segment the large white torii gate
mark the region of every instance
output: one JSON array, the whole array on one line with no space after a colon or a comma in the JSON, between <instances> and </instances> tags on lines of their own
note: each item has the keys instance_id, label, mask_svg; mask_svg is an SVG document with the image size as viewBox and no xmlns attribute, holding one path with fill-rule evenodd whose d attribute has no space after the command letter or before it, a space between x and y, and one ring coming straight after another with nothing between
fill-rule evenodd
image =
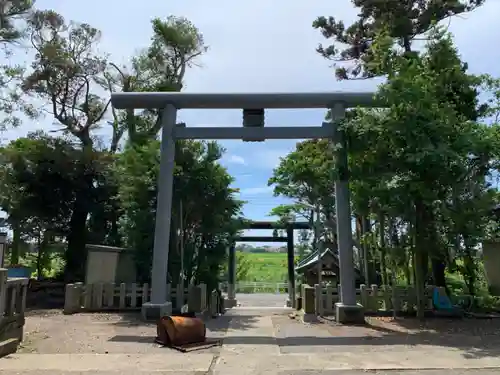
<instances>
[{"instance_id":1,"label":"large white torii gate","mask_svg":"<svg viewBox=\"0 0 500 375\"><path fill-rule=\"evenodd\" d=\"M358 322L363 319L363 308L356 301L355 277L354 268L346 144L343 131L337 127L337 123L345 117L345 109L356 107L377 107L371 92L346 93L342 92L316 93L189 93L167 92L112 93L111 102L116 109L162 109L161 160L158 185L158 195L153 255L151 301L143 305L142 312L145 319L158 319L161 315L171 314L171 302L167 300L167 276L171 221L175 154L175 139L238 139L246 141L263 141L267 139L306 139L329 138L337 145L336 164L339 172L335 187L338 245L340 269L340 302L336 304L336 319L340 323ZM178 109L243 109L243 127L187 127L176 124ZM277 108L322 108L331 110L332 121L323 123L322 126L296 126L264 127L264 110Z\"/></svg>"}]
</instances>

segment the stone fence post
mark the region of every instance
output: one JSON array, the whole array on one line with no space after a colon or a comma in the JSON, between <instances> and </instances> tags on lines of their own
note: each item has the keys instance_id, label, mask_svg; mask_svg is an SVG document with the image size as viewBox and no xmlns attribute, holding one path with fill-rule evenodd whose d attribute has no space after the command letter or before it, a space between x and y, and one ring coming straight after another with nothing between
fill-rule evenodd
<instances>
[{"instance_id":1,"label":"stone fence post","mask_svg":"<svg viewBox=\"0 0 500 375\"><path fill-rule=\"evenodd\" d=\"M202 297L201 293L202 291L200 286L198 285L189 285L188 290L188 311L191 312L202 312Z\"/></svg>"},{"instance_id":2,"label":"stone fence post","mask_svg":"<svg viewBox=\"0 0 500 375\"><path fill-rule=\"evenodd\" d=\"M83 289L82 287L82 283L76 283L74 284L67 284L65 290L65 297L63 313L66 314L73 314L79 312L81 309L81 301Z\"/></svg>"},{"instance_id":3,"label":"stone fence post","mask_svg":"<svg viewBox=\"0 0 500 375\"><path fill-rule=\"evenodd\" d=\"M7 269L3 268L0 268L0 321L4 314L6 309L7 297Z\"/></svg>"}]
</instances>

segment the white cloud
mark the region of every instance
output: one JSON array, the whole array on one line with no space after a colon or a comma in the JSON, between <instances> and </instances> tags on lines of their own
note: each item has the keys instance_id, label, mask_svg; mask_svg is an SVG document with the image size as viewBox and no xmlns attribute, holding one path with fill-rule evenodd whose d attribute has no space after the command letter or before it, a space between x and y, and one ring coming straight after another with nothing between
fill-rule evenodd
<instances>
[{"instance_id":1,"label":"white cloud","mask_svg":"<svg viewBox=\"0 0 500 375\"><path fill-rule=\"evenodd\" d=\"M238 155L228 155L224 157L224 161L231 164L245 165L247 164L244 158Z\"/></svg>"},{"instance_id":2,"label":"white cloud","mask_svg":"<svg viewBox=\"0 0 500 375\"><path fill-rule=\"evenodd\" d=\"M266 150L261 153L258 157L261 163L260 165L263 167L267 168L272 169L276 168L279 164L280 162L280 158L284 157L288 154L290 150L284 149L274 149L272 150Z\"/></svg>"},{"instance_id":3,"label":"white cloud","mask_svg":"<svg viewBox=\"0 0 500 375\"><path fill-rule=\"evenodd\" d=\"M240 189L240 194L244 196L249 195L258 195L263 194L272 193L273 189L271 186L264 186L260 187L256 187L244 188Z\"/></svg>"}]
</instances>

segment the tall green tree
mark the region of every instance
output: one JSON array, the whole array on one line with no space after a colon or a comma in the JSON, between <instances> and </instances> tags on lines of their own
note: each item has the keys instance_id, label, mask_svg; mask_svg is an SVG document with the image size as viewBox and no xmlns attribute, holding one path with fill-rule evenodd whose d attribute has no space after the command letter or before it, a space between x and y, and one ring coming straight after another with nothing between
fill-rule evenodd
<instances>
[{"instance_id":1,"label":"tall green tree","mask_svg":"<svg viewBox=\"0 0 500 375\"><path fill-rule=\"evenodd\" d=\"M18 126L21 122L20 118L17 114L18 111L25 112L31 117L36 117L36 108L24 100L20 86L25 70L25 66L18 64L11 64L10 59L15 52L21 52L26 35L26 21L33 9L34 1L28 0L15 0L13 1L3 1L0 10L0 44L2 48L3 58L3 62L0 66L0 110L3 114L0 120L0 131L4 130L9 127Z\"/></svg>"},{"instance_id":2,"label":"tall green tree","mask_svg":"<svg viewBox=\"0 0 500 375\"><path fill-rule=\"evenodd\" d=\"M340 79L346 79L369 78L379 76L382 72L371 63L376 57L372 48L378 35L383 32L392 41L384 46L392 51L402 51L405 55L410 56L414 54L413 41L425 38L424 34L436 26L439 22L471 11L484 4L485 0L363 0L352 0L353 5L359 10L358 17L351 25L346 26L344 22L333 17L319 16L313 23L313 27L320 30L324 37L332 40L332 44L327 46L319 45L318 52L324 57L339 63L336 67L336 76Z\"/></svg>"},{"instance_id":3,"label":"tall green tree","mask_svg":"<svg viewBox=\"0 0 500 375\"><path fill-rule=\"evenodd\" d=\"M343 21L330 17L318 17L312 26L319 29L326 38L333 39L334 43L326 47L320 46L317 51L324 57L340 63L336 66L336 75L338 79L364 79L379 76L394 76L401 65L401 57L410 63L418 57L418 53L413 47L413 41L424 39L432 40L440 30L437 24L441 21L473 10L482 5L484 0L444 1L430 0L422 1L416 0L402 1L382 0L384 1L356 0L354 4L360 11L357 20L347 27ZM441 90L437 92L435 100L443 103L453 101L456 110L467 119L476 120L482 113L477 104L477 83L472 82L472 77L466 74L467 65L462 63L455 51L449 51L453 46L442 44L433 44L426 47L445 50L431 51L432 61L428 61L427 68L439 72L435 77L441 81ZM445 285L444 269L445 258L441 251L432 255L434 282L439 285ZM452 58L454 61L446 61L445 58ZM426 212L432 209L424 206Z\"/></svg>"},{"instance_id":4,"label":"tall green tree","mask_svg":"<svg viewBox=\"0 0 500 375\"><path fill-rule=\"evenodd\" d=\"M99 30L85 23L68 22L59 14L51 10L34 12L30 15L28 33L36 57L32 64L32 71L24 80L23 89L25 93L47 104L43 111L52 116L63 133L77 139L83 152L85 163L80 164L80 176L73 207L69 233L67 237L66 264L66 279L83 279L86 252L85 245L87 241L87 218L92 209L94 186L94 173L91 165L94 158L95 144L96 140L91 131L100 125L109 105L109 99L96 94L96 80L103 75L106 67L106 60L97 51L97 46L100 36Z\"/></svg>"},{"instance_id":5,"label":"tall green tree","mask_svg":"<svg viewBox=\"0 0 500 375\"><path fill-rule=\"evenodd\" d=\"M170 253L169 260L169 279L174 285L178 282L181 264L179 244L181 235L184 248L185 281L203 281L214 287L225 265L226 253L232 237L239 229L237 219L240 213L242 203L234 197L235 190L230 187L233 179L218 162L222 154L222 150L216 143L191 141L180 142L176 150L176 164L174 184L173 211ZM157 192L156 188L159 165L159 141L151 141L140 145L130 145L119 155L116 172L119 183L119 199L124 211L121 223L125 245L135 250L137 267L139 278L144 281L149 279L151 266ZM180 215L180 202L183 202L182 217ZM182 232L176 228L183 228Z\"/></svg>"},{"instance_id":6,"label":"tall green tree","mask_svg":"<svg viewBox=\"0 0 500 375\"><path fill-rule=\"evenodd\" d=\"M52 241L53 236L66 237L70 228L70 219L80 176L78 164L82 161L82 151L76 148L68 141L61 138L50 137L43 133L34 133L25 138L19 138L0 149L0 156L2 160L0 171L0 205L3 211L8 214L8 221L13 231L13 242L11 254L11 264L17 264L19 260L19 255L22 238L32 235L37 231L42 242Z\"/></svg>"},{"instance_id":7,"label":"tall green tree","mask_svg":"<svg viewBox=\"0 0 500 375\"><path fill-rule=\"evenodd\" d=\"M164 20L157 18L152 20L153 33L150 46L143 50L133 57L130 66L119 66L113 63L109 63L102 85L112 92L131 92L154 91L166 92L182 90L185 77L187 70L199 63L199 57L208 50L201 32L187 18L171 16ZM156 137L161 127L161 113L155 110L148 110L137 113L132 110L117 111L113 109L112 113L113 119L112 124L114 132L111 149L115 151L123 135L126 134L129 142L136 144L141 143Z\"/></svg>"},{"instance_id":8,"label":"tall green tree","mask_svg":"<svg viewBox=\"0 0 500 375\"><path fill-rule=\"evenodd\" d=\"M482 80L467 73L467 66L460 60L450 37L439 30L426 35L428 42L423 52L409 56L391 49L393 38L383 31L373 40L370 65L376 72L386 72L388 80L380 87L376 98L386 109L351 111L341 125L348 135L348 149L354 212L368 217L371 228L363 235L363 245L368 244L377 257L370 260L382 268L384 281L394 283L397 278L398 268L403 268L406 279L414 282L419 291L419 312L423 312L423 285L427 281L428 261L432 263L433 282L445 286L444 265L451 266L449 249L456 247L455 256L468 264L469 284L474 284L473 265L477 258L473 251L486 235L487 207L491 207L494 201L491 188L486 181L492 164L496 159L496 126L487 126L479 121L489 108L478 102L478 86ZM308 198L307 193L332 181L333 157L325 141L307 141L298 144L296 150L283 159L270 181L279 187L276 192L296 200L296 206ZM475 210L478 216L470 226L471 215ZM331 199L332 192L324 189L325 198ZM458 235L460 239L458 244L451 241ZM464 209L464 215L453 216Z\"/></svg>"},{"instance_id":9,"label":"tall green tree","mask_svg":"<svg viewBox=\"0 0 500 375\"><path fill-rule=\"evenodd\" d=\"M382 112L366 112L348 125L353 137L361 138L358 150L352 149L354 159L357 152L361 152L365 170L377 171L379 190L373 192L372 199L384 215L394 215L394 209L412 229L415 247L415 257L416 285L421 289L426 278L427 262L430 256L432 265L433 283L446 286L444 271L448 254L440 232L442 225L438 217L442 214L441 202L453 202L455 189L463 183L464 177L470 175L471 167L479 168L481 176L477 181L484 185L484 179L488 173L486 166L493 156L488 134L492 130L475 121L482 111L477 102L477 91L478 79L465 73L465 68L458 58L450 37L442 33L432 33L425 52L419 56L412 57L392 55L388 58L387 53L379 53L376 49L379 45L382 51L387 51L386 44L391 41L382 34L375 40L374 56L378 56L377 64L390 64L387 84L382 85L377 96L389 109ZM446 82L450 82L445 91L442 86ZM470 109L464 110L464 105L471 105ZM399 204L395 197L403 198ZM455 85L454 78L461 86Z\"/></svg>"},{"instance_id":10,"label":"tall green tree","mask_svg":"<svg viewBox=\"0 0 500 375\"><path fill-rule=\"evenodd\" d=\"M317 214L316 206L325 222L330 225L329 241L334 242L335 224L333 177L334 164L333 151L327 140L312 140L303 142L297 144L296 150L287 155L273 171L273 176L268 180L268 185L273 186L275 196L279 195L294 199L295 203L278 206L272 210L271 214L285 219L295 215L304 218L312 223L321 219L315 218ZM317 244L318 238L314 238L313 242Z\"/></svg>"}]
</instances>

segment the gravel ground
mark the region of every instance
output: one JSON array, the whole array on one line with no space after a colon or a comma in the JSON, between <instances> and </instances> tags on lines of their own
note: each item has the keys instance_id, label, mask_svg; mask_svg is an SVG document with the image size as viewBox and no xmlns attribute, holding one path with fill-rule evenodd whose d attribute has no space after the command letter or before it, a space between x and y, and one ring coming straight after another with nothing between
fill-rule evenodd
<instances>
[{"instance_id":1,"label":"gravel ground","mask_svg":"<svg viewBox=\"0 0 500 375\"><path fill-rule=\"evenodd\" d=\"M65 354L70 353L95 353L99 354L118 353L145 353L149 354L162 353L171 350L159 346L153 342L156 335L156 324L140 322L138 314L96 313L68 315L64 315L58 310L32 311L27 315L23 342L17 353ZM227 323L222 319L207 325L208 331L207 335L211 337L222 337ZM219 350L218 346L201 352L206 353L211 351L215 353ZM209 330L213 326L213 333Z\"/></svg>"},{"instance_id":2,"label":"gravel ground","mask_svg":"<svg viewBox=\"0 0 500 375\"><path fill-rule=\"evenodd\" d=\"M333 358L344 358L347 352L356 346L354 356L388 343L395 349L410 337L421 340L418 331L426 331L425 339L438 340L439 346L467 349L474 347L475 351L468 351L471 358L500 356L497 336L500 320L475 322L473 330L467 329L467 324L458 326L462 329L455 329L457 322L428 322L425 327L415 326L415 322L408 320L398 321L395 329L395 322L381 320L377 327L345 327L330 323L306 325L290 319L284 308L280 314L268 309L255 310L254 304L275 301L275 306L283 300L276 296L267 296L262 298L258 295L247 298L239 296L243 306L207 323L208 337L224 337L228 331L228 327L239 332L231 339L243 349L249 344L265 347L270 339L269 334L256 325L257 316L268 316L274 327L273 341L279 345L281 354L289 357L287 362L302 354L314 362L329 355ZM73 355L88 358L96 367L94 354L109 354L112 358L136 356L144 361L152 355L171 365L174 358L181 359L189 367L210 369L201 372L208 374L213 372L211 361L226 358L225 350L218 347L185 354L155 345L153 340L156 335L156 326L139 321L139 314L100 313L64 315L58 310L38 310L27 313L25 329L25 338L18 356L23 362L33 353L44 355L65 355L69 365L76 364ZM359 375L367 373L413 375L493 375L498 369L418 371L396 370L391 371L325 370L327 367L309 366L306 360L291 367L289 362L270 369L264 366L266 373L282 375ZM257 360L244 356L232 359L229 373L234 373L236 368L240 370L250 370L257 365L261 366L270 361L264 351ZM23 365L17 372L12 368L1 369L1 375L34 375L33 369ZM118 373L99 366L99 375L113 375ZM223 362L215 365L215 373L225 375ZM203 375L186 367L182 375ZM34 359L34 368L40 367L40 359ZM168 373L159 366L156 373ZM442 341L443 334L448 337L446 341ZM486 340L494 345L485 345ZM57 371L53 375L65 374ZM85 373L81 370L71 373ZM148 374L147 369L140 373ZM124 361L119 358L118 365ZM203 362L203 366L194 363ZM284 370L288 367L295 370ZM329 358L326 363L332 363Z\"/></svg>"},{"instance_id":3,"label":"gravel ground","mask_svg":"<svg viewBox=\"0 0 500 375\"><path fill-rule=\"evenodd\" d=\"M166 349L161 347L153 342L156 332L156 324L140 322L138 313L83 313L71 315L65 315L59 310L33 310L27 313L23 342L17 353L65 354L70 353L95 353L99 354L118 353L165 353ZM237 299L244 306L271 306L282 307L286 299L286 295L260 294L238 294ZM223 337L227 328L230 317L223 316L207 323L207 336L212 338ZM216 347L201 352L218 353L220 348Z\"/></svg>"}]
</instances>

